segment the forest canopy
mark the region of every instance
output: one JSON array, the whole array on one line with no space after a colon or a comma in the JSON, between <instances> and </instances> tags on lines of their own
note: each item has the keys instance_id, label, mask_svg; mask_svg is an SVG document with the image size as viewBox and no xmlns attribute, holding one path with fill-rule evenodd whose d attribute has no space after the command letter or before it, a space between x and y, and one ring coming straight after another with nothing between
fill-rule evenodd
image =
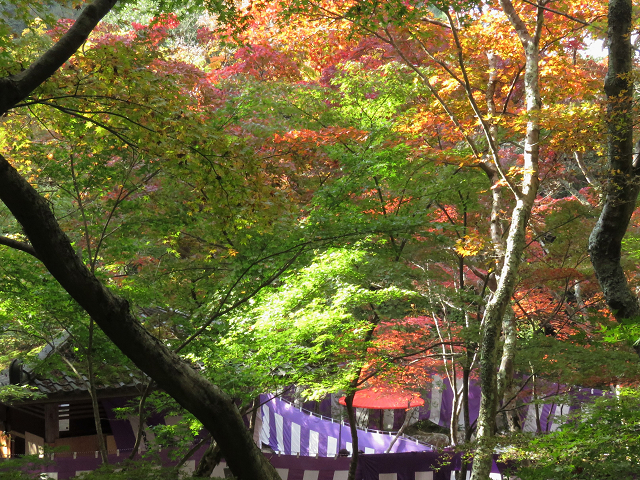
<instances>
[{"instance_id":1,"label":"forest canopy","mask_svg":"<svg viewBox=\"0 0 640 480\"><path fill-rule=\"evenodd\" d=\"M0 201L0 328L5 366L18 356L41 372L69 368L92 384L128 368L139 373L149 387L167 392L158 404L189 413L191 431L208 430L238 479L279 478L253 442L241 419L258 394L297 387L308 400L343 391L349 403L360 388L427 391L434 375L483 388L478 422L469 422L467 389L456 390L450 442L473 452L473 480L486 479L496 441L524 464L521 478L572 478L600 478L617 470L602 463L603 456L615 457L620 472L637 464L637 442L595 446L588 438L636 422L631 405L637 402L639 324L636 265L640 243L635 204L639 189L635 94L636 22L631 2L513 1L476 2L358 1L168 2L95 0L91 2L4 2L0 22ZM572 419L565 430L534 440L522 435L518 407L545 397L550 384L597 388L611 393ZM44 345L55 346L63 334L74 346L57 357L37 358ZM568 457L552 453L568 443L576 447ZM606 38L609 54L595 52ZM606 412L597 423L592 410Z\"/></svg>"}]
</instances>

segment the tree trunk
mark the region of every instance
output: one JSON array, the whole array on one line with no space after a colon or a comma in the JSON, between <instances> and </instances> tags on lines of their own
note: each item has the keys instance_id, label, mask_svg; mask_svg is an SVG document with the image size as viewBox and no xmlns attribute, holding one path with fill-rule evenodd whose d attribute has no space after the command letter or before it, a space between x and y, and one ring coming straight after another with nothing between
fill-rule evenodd
<instances>
[{"instance_id":1,"label":"tree trunk","mask_svg":"<svg viewBox=\"0 0 640 480\"><path fill-rule=\"evenodd\" d=\"M150 392L153 382L149 379L148 383L140 398L138 406L138 428L136 434L136 439L133 447L131 452L129 456L129 460L133 460L137 454L139 450L143 438L144 432L144 424L146 420L144 413L146 400Z\"/></svg>"},{"instance_id":2,"label":"tree trunk","mask_svg":"<svg viewBox=\"0 0 640 480\"><path fill-rule=\"evenodd\" d=\"M96 431L97 444L101 459L103 464L107 464L109 463L106 443L102 428L97 395L97 391L95 385L92 365L89 362L89 375L90 397L91 398L93 414Z\"/></svg>"},{"instance_id":3,"label":"tree trunk","mask_svg":"<svg viewBox=\"0 0 640 480\"><path fill-rule=\"evenodd\" d=\"M517 197L516 205L513 211L506 244L504 261L496 290L488 303L484 314L480 348L480 384L482 391L477 432L478 445L474 459L471 480L487 480L491 470L493 450L489 441L495 432L495 421L497 402L497 360L498 342L503 318L512 296L515 287L520 260L526 244L526 228L537 192L538 184L539 132L539 115L541 103L539 94L538 73L539 42L543 21L543 8L538 8L535 33L531 35L509 0L500 0L501 5L519 37L523 46L526 60L525 73L525 94L528 117L524 145L524 170L521 191L516 193Z\"/></svg>"},{"instance_id":4,"label":"tree trunk","mask_svg":"<svg viewBox=\"0 0 640 480\"><path fill-rule=\"evenodd\" d=\"M505 414L509 431L515 432L520 431L520 424L518 414L516 408L515 389L513 388L514 366L514 361L516 353L517 339L517 332L515 316L511 309L507 307L502 323L502 327L504 338L502 357L497 380L498 398L505 410Z\"/></svg>"},{"instance_id":5,"label":"tree trunk","mask_svg":"<svg viewBox=\"0 0 640 480\"><path fill-rule=\"evenodd\" d=\"M89 333L89 340L87 352L87 361L89 381L89 390L92 406L94 421L96 430L97 442L98 447L103 464L108 464L108 452L102 428L97 394L97 390L95 384L95 378L93 366L93 357L92 352L93 348L94 328L94 320L90 318Z\"/></svg>"},{"instance_id":6,"label":"tree trunk","mask_svg":"<svg viewBox=\"0 0 640 480\"><path fill-rule=\"evenodd\" d=\"M453 396L452 403L452 408L450 420L449 431L450 435L451 445L457 445L460 443L458 438L459 428L460 404L460 393L457 388L457 383L455 377L452 382L450 379Z\"/></svg>"},{"instance_id":7,"label":"tree trunk","mask_svg":"<svg viewBox=\"0 0 640 480\"><path fill-rule=\"evenodd\" d=\"M357 421L355 410L353 406L353 400L355 395L355 391L345 396L345 401L347 413L350 425L350 429L352 440L352 459L350 463L348 474L348 480L355 480L359 454L358 448L359 448L358 442Z\"/></svg>"},{"instance_id":8,"label":"tree trunk","mask_svg":"<svg viewBox=\"0 0 640 480\"><path fill-rule=\"evenodd\" d=\"M217 443L213 439L205 452L192 476L202 478L209 478L215 468L220 462L222 457L221 450Z\"/></svg>"},{"instance_id":9,"label":"tree trunk","mask_svg":"<svg viewBox=\"0 0 640 480\"><path fill-rule=\"evenodd\" d=\"M89 394L91 400L94 423L96 429L96 433L98 450L100 453L102 462L106 464L108 463L108 454L101 425L101 420L99 410L99 404L97 398L97 391L95 385L95 380L92 363L91 355L87 352L88 366L88 380L78 371L72 362L63 356L61 356L63 361L74 373L80 382L84 384ZM90 333L90 338L88 352L91 352L92 342L92 333ZM92 332L93 327L90 325L90 332Z\"/></svg>"},{"instance_id":10,"label":"tree trunk","mask_svg":"<svg viewBox=\"0 0 640 480\"><path fill-rule=\"evenodd\" d=\"M470 442L473 430L470 419L469 398L469 383L474 354L468 348L466 354L466 359L465 364L463 367L463 407L464 429L464 443Z\"/></svg>"},{"instance_id":11,"label":"tree trunk","mask_svg":"<svg viewBox=\"0 0 640 480\"><path fill-rule=\"evenodd\" d=\"M519 199L513 214L507 245L506 254L503 270L495 293L487 306L483 321L482 338L480 348L480 373L481 399L476 438L479 443L474 460L473 469L471 480L486 480L491 470L492 450L487 441L495 434L495 425L496 409L498 400L496 371L498 366L497 359L498 342L500 334L501 321L515 287L518 266L525 244L525 231L533 200L529 202Z\"/></svg>"},{"instance_id":12,"label":"tree trunk","mask_svg":"<svg viewBox=\"0 0 640 480\"><path fill-rule=\"evenodd\" d=\"M630 289L621 265L621 243L626 231L635 206L640 187L638 181L638 169L633 160L633 125L632 106L633 96L631 31L632 27L632 0L610 0L608 17L609 65L604 87L607 96L608 160L610 176L605 188L605 198L603 210L589 238L589 252L594 269L608 305L616 319L621 322L632 320L637 322L640 316L640 308L637 297ZM636 342L636 349L640 354L640 346Z\"/></svg>"},{"instance_id":13,"label":"tree trunk","mask_svg":"<svg viewBox=\"0 0 640 480\"><path fill-rule=\"evenodd\" d=\"M68 238L60 228L46 201L9 163L4 157L0 156L0 198L22 226L38 257L61 286L78 302L119 349L181 405L199 419L220 446L231 470L238 480L279 480L278 474L261 453L247 429L235 404L220 388L203 378L185 361L167 348L144 328L131 313L128 302L110 291L90 272L76 255Z\"/></svg>"}]
</instances>

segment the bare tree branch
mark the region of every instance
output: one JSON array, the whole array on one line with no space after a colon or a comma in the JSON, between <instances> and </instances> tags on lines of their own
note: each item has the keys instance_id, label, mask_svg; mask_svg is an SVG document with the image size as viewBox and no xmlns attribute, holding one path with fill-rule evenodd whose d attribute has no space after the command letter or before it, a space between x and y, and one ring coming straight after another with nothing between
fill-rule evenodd
<instances>
[{"instance_id":1,"label":"bare tree branch","mask_svg":"<svg viewBox=\"0 0 640 480\"><path fill-rule=\"evenodd\" d=\"M591 26L596 19L601 18L601 16L597 16L590 22L582 20L563 12L550 8L538 3L527 0L522 0L526 3L536 7L550 12L567 18L582 25L587 26ZM602 29L598 27L593 27L595 28L602 31Z\"/></svg>"}]
</instances>

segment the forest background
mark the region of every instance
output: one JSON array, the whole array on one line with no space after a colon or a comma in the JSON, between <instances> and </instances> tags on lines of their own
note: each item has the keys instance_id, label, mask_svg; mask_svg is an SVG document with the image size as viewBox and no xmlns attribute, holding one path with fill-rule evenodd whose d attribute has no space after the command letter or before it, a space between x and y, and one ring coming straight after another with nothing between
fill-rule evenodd
<instances>
[{"instance_id":1,"label":"forest background","mask_svg":"<svg viewBox=\"0 0 640 480\"><path fill-rule=\"evenodd\" d=\"M192 416L191 430L208 429L238 479L278 478L247 435L232 397L248 407L259 393L300 385L309 399L345 390L348 404L360 387L425 390L434 372L459 381L450 438L474 451L474 480L487 477L486 461L497 444L527 458L523 478L571 478L633 471L638 460L636 392L638 364L633 345L639 337L635 268L639 243L634 211L638 188L634 158L635 15L631 2L414 2L410 1L206 3L96 2L67 4L78 21L58 20L46 3L6 2L0 56L3 96L0 178L2 266L0 310L5 362L20 356L33 363L38 350L66 333L74 340L72 351L37 368L77 368L93 382L127 368L138 368L149 377L147 393L157 384ZM606 416L595 406L559 433L532 442L521 436L517 406L526 398L543 399L550 384L618 389L619 395L604 400ZM479 381L484 393L477 426L469 421L466 384ZM607 38L611 60L588 55L590 45Z\"/></svg>"}]
</instances>

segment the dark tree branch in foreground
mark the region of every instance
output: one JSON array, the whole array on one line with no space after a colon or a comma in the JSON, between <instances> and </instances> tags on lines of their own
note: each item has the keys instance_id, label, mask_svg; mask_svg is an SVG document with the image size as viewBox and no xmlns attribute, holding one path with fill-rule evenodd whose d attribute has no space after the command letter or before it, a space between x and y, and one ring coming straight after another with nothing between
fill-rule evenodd
<instances>
[{"instance_id":1,"label":"dark tree branch in foreground","mask_svg":"<svg viewBox=\"0 0 640 480\"><path fill-rule=\"evenodd\" d=\"M0 244L11 248L25 252L37 258L39 257L34 249L30 244L13 239L4 236L0 236Z\"/></svg>"},{"instance_id":2,"label":"dark tree branch in foreground","mask_svg":"<svg viewBox=\"0 0 640 480\"><path fill-rule=\"evenodd\" d=\"M219 445L235 477L241 480L279 480L279 476L255 444L231 398L218 387L207 380L176 354L172 352L146 330L131 313L128 302L107 289L82 262L73 249L69 239L60 227L47 202L17 171L4 157L0 156L0 198L21 225L31 245L18 243L10 245L6 238L1 244L18 248L39 258L52 275L91 317L118 348L181 405L199 419ZM99 22L115 4L117 0L94 0L83 11L73 25L61 39L25 70L12 76L0 78L0 115L4 114L24 99L56 72L82 45Z\"/></svg>"},{"instance_id":3,"label":"dark tree branch in foreground","mask_svg":"<svg viewBox=\"0 0 640 480\"><path fill-rule=\"evenodd\" d=\"M21 101L56 72L82 45L100 21L116 4L118 0L95 0L91 4L87 5L73 25L55 44L25 70L8 77L0 78L0 115L2 115Z\"/></svg>"},{"instance_id":4,"label":"dark tree branch in foreground","mask_svg":"<svg viewBox=\"0 0 640 480\"><path fill-rule=\"evenodd\" d=\"M128 302L108 290L88 269L74 251L68 238L59 226L45 199L14 169L4 157L0 156L0 198L21 225L43 264L62 286L94 320L119 349L181 405L199 419L220 445L226 460L235 476L242 480L278 480L277 473L260 452L246 428L235 404L220 388L205 379L180 357L168 349L145 329L131 313Z\"/></svg>"}]
</instances>

